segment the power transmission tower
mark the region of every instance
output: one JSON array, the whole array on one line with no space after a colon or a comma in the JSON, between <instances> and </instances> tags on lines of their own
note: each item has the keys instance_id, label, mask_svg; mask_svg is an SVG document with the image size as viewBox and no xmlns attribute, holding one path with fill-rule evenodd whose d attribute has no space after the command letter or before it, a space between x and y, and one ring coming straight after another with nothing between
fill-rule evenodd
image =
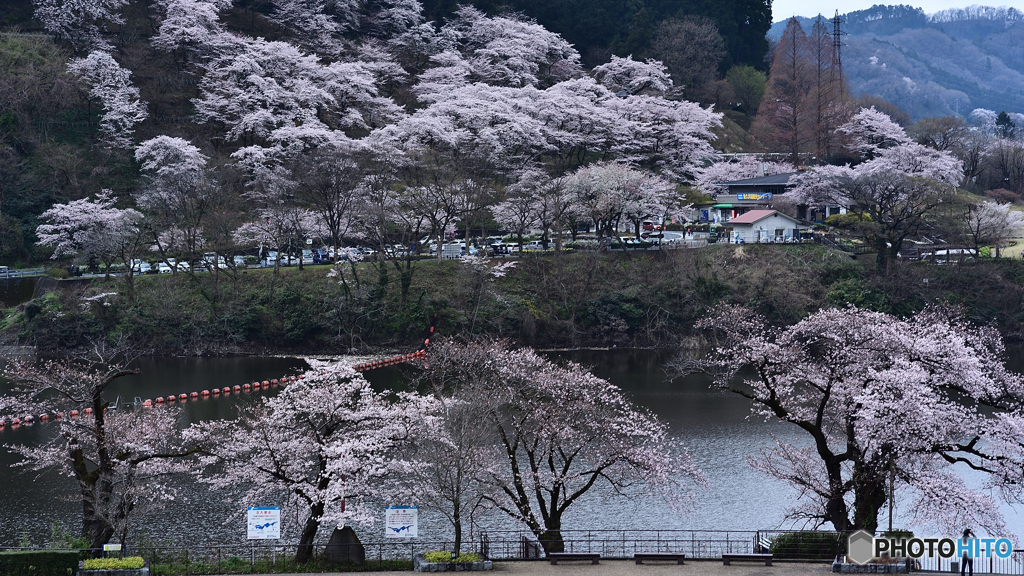
<instances>
[{"instance_id":1,"label":"power transmission tower","mask_svg":"<svg viewBox=\"0 0 1024 576\"><path fill-rule=\"evenodd\" d=\"M845 94L845 89L842 68L841 51L842 53L842 41L841 37L847 34L841 30L841 26L844 22L840 17L837 9L832 20L833 26L833 65L831 69L831 81L834 94ZM838 86L835 85L838 81Z\"/></svg>"}]
</instances>

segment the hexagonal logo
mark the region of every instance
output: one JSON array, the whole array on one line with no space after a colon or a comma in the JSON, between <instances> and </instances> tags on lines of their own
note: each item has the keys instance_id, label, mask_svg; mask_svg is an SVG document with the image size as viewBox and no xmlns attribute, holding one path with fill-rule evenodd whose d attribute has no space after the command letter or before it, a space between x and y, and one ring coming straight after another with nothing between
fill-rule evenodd
<instances>
[{"instance_id":1,"label":"hexagonal logo","mask_svg":"<svg viewBox=\"0 0 1024 576\"><path fill-rule=\"evenodd\" d=\"M848 555L849 560L857 564L864 564L870 561L874 555L874 536L864 530L859 530L849 535L848 541Z\"/></svg>"}]
</instances>

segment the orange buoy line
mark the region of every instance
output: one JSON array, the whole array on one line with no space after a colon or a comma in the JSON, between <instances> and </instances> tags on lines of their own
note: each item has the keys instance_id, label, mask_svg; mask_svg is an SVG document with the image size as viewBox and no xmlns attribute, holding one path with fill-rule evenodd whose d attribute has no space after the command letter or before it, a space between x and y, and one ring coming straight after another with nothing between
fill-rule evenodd
<instances>
[{"instance_id":1,"label":"orange buoy line","mask_svg":"<svg viewBox=\"0 0 1024 576\"><path fill-rule=\"evenodd\" d=\"M151 408L155 405L174 404L178 402L184 403L190 400L206 399L223 395L237 394L288 385L304 378L302 374L295 376L284 376L278 379L264 380L230 387L216 388L199 392L184 393L144 400L141 404L141 408ZM420 349L415 352L354 365L353 369L358 372L418 360L425 359L427 346L434 334L438 315L433 314L427 335ZM37 418L32 415L7 419L0 416L0 430L4 430L9 424L13 430L23 425L32 425ZM84 408L81 412L77 409L68 411L67 416L72 419L82 416L91 416L95 411L91 408ZM52 420L59 421L65 417L64 413L58 412L52 414ZM50 414L38 415L39 422L48 422L51 418Z\"/></svg>"},{"instance_id":2,"label":"orange buoy line","mask_svg":"<svg viewBox=\"0 0 1024 576\"><path fill-rule=\"evenodd\" d=\"M176 394L145 400L139 405L143 408L151 408L156 405L162 405L184 403L190 400L207 399L220 396L222 394L226 395L284 386L303 378L299 376L283 376L278 379L259 381L234 386L196 392ZM60 412L42 414L38 416L31 415L9 418L0 417L0 430L4 430L9 426L13 429L18 428L23 425L30 425L37 421L41 422L58 421L68 418L74 419L80 416L91 416L94 412L93 408L85 408L81 410L76 409L70 410L66 413Z\"/></svg>"}]
</instances>

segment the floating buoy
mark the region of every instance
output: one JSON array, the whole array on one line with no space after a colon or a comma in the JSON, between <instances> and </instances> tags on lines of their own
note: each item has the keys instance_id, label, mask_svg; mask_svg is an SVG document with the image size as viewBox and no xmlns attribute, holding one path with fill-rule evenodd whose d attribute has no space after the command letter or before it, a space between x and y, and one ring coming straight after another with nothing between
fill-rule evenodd
<instances>
[{"instance_id":1,"label":"floating buoy","mask_svg":"<svg viewBox=\"0 0 1024 576\"><path fill-rule=\"evenodd\" d=\"M150 399L146 399L141 405L145 408L151 408L154 402Z\"/></svg>"},{"instance_id":2,"label":"floating buoy","mask_svg":"<svg viewBox=\"0 0 1024 576\"><path fill-rule=\"evenodd\" d=\"M225 394L230 394L231 392L231 388L227 387L223 387L222 392Z\"/></svg>"},{"instance_id":3,"label":"floating buoy","mask_svg":"<svg viewBox=\"0 0 1024 576\"><path fill-rule=\"evenodd\" d=\"M252 388L250 384L248 383L246 383L242 385L242 390L246 391L244 392L249 392L251 389Z\"/></svg>"},{"instance_id":4,"label":"floating buoy","mask_svg":"<svg viewBox=\"0 0 1024 576\"><path fill-rule=\"evenodd\" d=\"M210 396L210 392L211 391L203 389L201 393L202 397L204 397L205 398Z\"/></svg>"},{"instance_id":5,"label":"floating buoy","mask_svg":"<svg viewBox=\"0 0 1024 576\"><path fill-rule=\"evenodd\" d=\"M235 385L232 390L235 394L239 394L241 391L241 386L237 385Z\"/></svg>"},{"instance_id":6,"label":"floating buoy","mask_svg":"<svg viewBox=\"0 0 1024 576\"><path fill-rule=\"evenodd\" d=\"M157 397L154 401L158 404L160 404L164 403L164 398L162 397Z\"/></svg>"},{"instance_id":7,"label":"floating buoy","mask_svg":"<svg viewBox=\"0 0 1024 576\"><path fill-rule=\"evenodd\" d=\"M54 415L55 420L62 420L64 414L59 412Z\"/></svg>"},{"instance_id":8,"label":"floating buoy","mask_svg":"<svg viewBox=\"0 0 1024 576\"><path fill-rule=\"evenodd\" d=\"M194 400L199 398L199 394L197 392L193 392L191 393L190 394L190 398Z\"/></svg>"},{"instance_id":9,"label":"floating buoy","mask_svg":"<svg viewBox=\"0 0 1024 576\"><path fill-rule=\"evenodd\" d=\"M178 400L183 401L187 401L188 397L188 395L183 393L178 396Z\"/></svg>"},{"instance_id":10,"label":"floating buoy","mask_svg":"<svg viewBox=\"0 0 1024 576\"><path fill-rule=\"evenodd\" d=\"M86 416L94 414L93 413L93 409L91 408L85 408L82 413L82 414Z\"/></svg>"},{"instance_id":11,"label":"floating buoy","mask_svg":"<svg viewBox=\"0 0 1024 576\"><path fill-rule=\"evenodd\" d=\"M79 415L79 411L77 410L71 410L70 412L70 416L71 418L75 418Z\"/></svg>"},{"instance_id":12,"label":"floating buoy","mask_svg":"<svg viewBox=\"0 0 1024 576\"><path fill-rule=\"evenodd\" d=\"M34 419L34 417L30 415L26 415L21 421L25 424L29 424L33 423Z\"/></svg>"},{"instance_id":13,"label":"floating buoy","mask_svg":"<svg viewBox=\"0 0 1024 576\"><path fill-rule=\"evenodd\" d=\"M166 397L166 401L169 403L172 403L176 401L176 397L173 395L168 395L170 396Z\"/></svg>"},{"instance_id":14,"label":"floating buoy","mask_svg":"<svg viewBox=\"0 0 1024 576\"><path fill-rule=\"evenodd\" d=\"M220 389L213 389L212 391L212 395L216 396L220 395L221 392Z\"/></svg>"},{"instance_id":15,"label":"floating buoy","mask_svg":"<svg viewBox=\"0 0 1024 576\"><path fill-rule=\"evenodd\" d=\"M14 426L18 426L21 424L21 420L18 418L13 418L11 421L11 425Z\"/></svg>"},{"instance_id":16,"label":"floating buoy","mask_svg":"<svg viewBox=\"0 0 1024 576\"><path fill-rule=\"evenodd\" d=\"M40 418L40 422L46 422L49 420L49 416L45 414L41 415L40 414L39 420Z\"/></svg>"}]
</instances>

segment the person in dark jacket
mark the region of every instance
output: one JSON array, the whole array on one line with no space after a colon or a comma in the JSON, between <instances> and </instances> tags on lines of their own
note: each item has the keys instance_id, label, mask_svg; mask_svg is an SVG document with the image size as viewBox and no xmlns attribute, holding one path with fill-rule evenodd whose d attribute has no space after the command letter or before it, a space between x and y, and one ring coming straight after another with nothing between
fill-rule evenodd
<instances>
[{"instance_id":1,"label":"person in dark jacket","mask_svg":"<svg viewBox=\"0 0 1024 576\"><path fill-rule=\"evenodd\" d=\"M970 576L973 576L973 558L965 552L962 558L961 568L960 572L961 576L965 576L965 569ZM963 532L962 540L965 541L976 537L972 530L969 528L965 528Z\"/></svg>"}]
</instances>

